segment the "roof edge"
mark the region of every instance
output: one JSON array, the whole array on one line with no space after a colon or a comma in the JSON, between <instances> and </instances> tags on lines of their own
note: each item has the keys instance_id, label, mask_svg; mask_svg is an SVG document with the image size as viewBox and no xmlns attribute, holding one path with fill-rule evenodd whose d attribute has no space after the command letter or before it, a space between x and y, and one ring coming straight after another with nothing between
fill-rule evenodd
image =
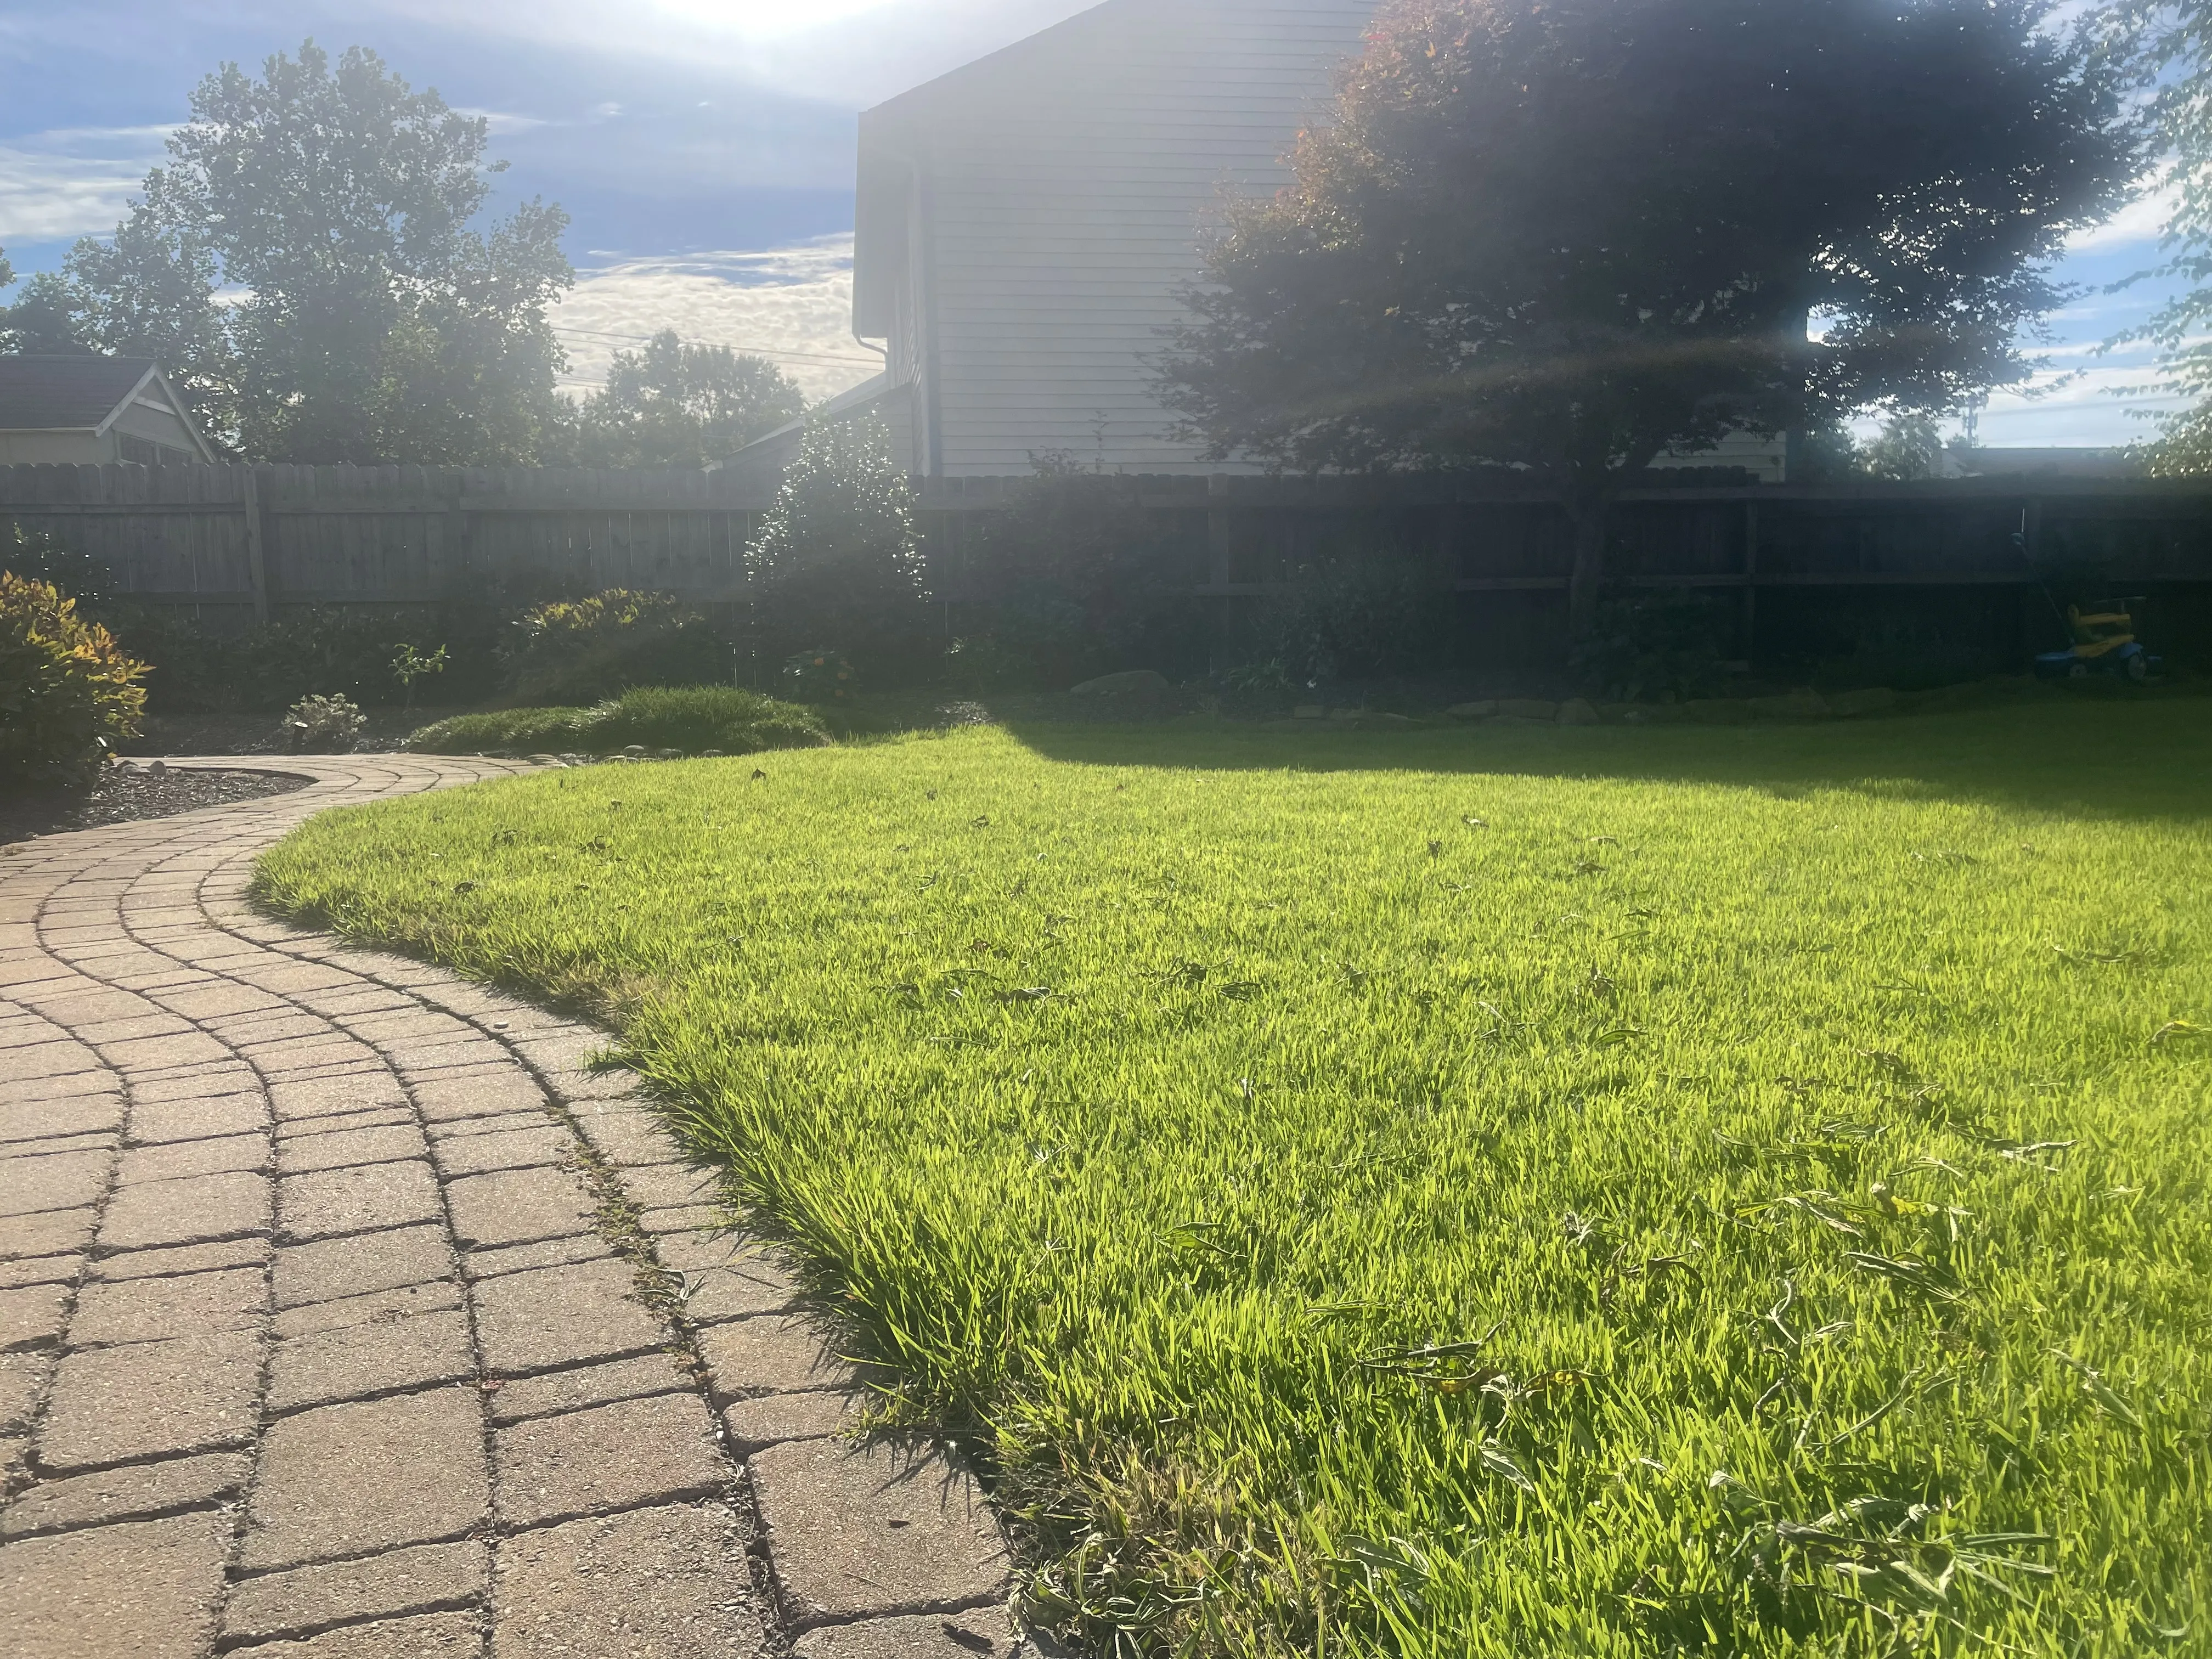
<instances>
[{"instance_id":1,"label":"roof edge","mask_svg":"<svg viewBox=\"0 0 2212 1659\"><path fill-rule=\"evenodd\" d=\"M138 396L149 383L161 379L158 362L154 362L125 394L110 410L107 415L92 429L95 436L104 435L125 410ZM162 389L175 412L175 399L164 382Z\"/></svg>"}]
</instances>

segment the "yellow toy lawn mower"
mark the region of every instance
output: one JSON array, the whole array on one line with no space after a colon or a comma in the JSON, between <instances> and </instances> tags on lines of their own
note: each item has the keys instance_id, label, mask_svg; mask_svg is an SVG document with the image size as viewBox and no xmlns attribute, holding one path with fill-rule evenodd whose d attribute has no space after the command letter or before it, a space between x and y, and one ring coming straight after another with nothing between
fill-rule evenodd
<instances>
[{"instance_id":1,"label":"yellow toy lawn mower","mask_svg":"<svg viewBox=\"0 0 2212 1659\"><path fill-rule=\"evenodd\" d=\"M2132 682L2142 682L2161 666L2162 659L2148 653L2135 637L2130 606L2142 602L2140 597L2095 602L2088 612L2069 605L2064 617L2075 641L2069 648L2040 653L2035 659L2036 673L2044 678L2081 678L2100 671Z\"/></svg>"}]
</instances>

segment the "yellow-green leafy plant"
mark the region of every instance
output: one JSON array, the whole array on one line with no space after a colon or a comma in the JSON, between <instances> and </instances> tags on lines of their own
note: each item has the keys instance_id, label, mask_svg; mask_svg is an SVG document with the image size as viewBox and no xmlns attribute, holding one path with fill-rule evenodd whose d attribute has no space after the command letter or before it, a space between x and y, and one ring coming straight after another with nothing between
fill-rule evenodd
<instances>
[{"instance_id":1,"label":"yellow-green leafy plant","mask_svg":"<svg viewBox=\"0 0 2212 1659\"><path fill-rule=\"evenodd\" d=\"M0 571L0 776L30 781L65 782L80 779L95 767L114 742L136 734L143 708L145 665L125 655L106 629L77 615L76 603L51 584Z\"/></svg>"}]
</instances>

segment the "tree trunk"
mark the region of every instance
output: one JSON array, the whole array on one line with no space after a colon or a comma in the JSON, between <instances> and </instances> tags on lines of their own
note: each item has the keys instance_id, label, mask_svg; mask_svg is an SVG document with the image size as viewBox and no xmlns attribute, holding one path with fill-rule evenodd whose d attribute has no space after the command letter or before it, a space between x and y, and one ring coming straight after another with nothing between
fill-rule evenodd
<instances>
[{"instance_id":1,"label":"tree trunk","mask_svg":"<svg viewBox=\"0 0 2212 1659\"><path fill-rule=\"evenodd\" d=\"M1569 619L1571 641L1577 644L1588 640L1595 630L1599 599L1605 576L1605 557L1609 525L1610 495L1578 496L1570 494L1565 505L1573 527L1572 554L1569 583Z\"/></svg>"}]
</instances>

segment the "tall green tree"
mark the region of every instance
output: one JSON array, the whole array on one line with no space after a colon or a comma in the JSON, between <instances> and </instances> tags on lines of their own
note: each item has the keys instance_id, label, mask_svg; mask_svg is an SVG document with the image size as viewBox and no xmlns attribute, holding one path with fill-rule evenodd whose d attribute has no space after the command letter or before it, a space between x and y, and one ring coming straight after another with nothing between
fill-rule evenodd
<instances>
[{"instance_id":1,"label":"tall green tree","mask_svg":"<svg viewBox=\"0 0 2212 1659\"><path fill-rule=\"evenodd\" d=\"M483 464L532 460L571 416L554 383L562 360L546 310L574 278L559 245L566 216L535 199L486 228L476 225L502 162L487 161L488 123L455 112L434 91L414 92L372 52L352 47L335 63L310 40L294 57L271 56L258 79L228 64L192 94L191 114L112 240L81 241L66 263L71 295L82 331L104 350L155 355L173 367L213 427L251 457L276 460Z\"/></svg>"},{"instance_id":2,"label":"tall green tree","mask_svg":"<svg viewBox=\"0 0 2212 1659\"><path fill-rule=\"evenodd\" d=\"M2046 270L2069 230L2106 216L2142 168L2142 143L2118 70L2054 24L2055 0L1408 0L1387 11L1340 82L1332 116L1298 139L1291 186L1272 199L1234 205L1188 299L1194 315L1164 366L1165 395L1219 455L1239 452L1297 468L1516 467L1558 489L1575 526L1571 617L1579 635L1594 620L1613 499L1662 450L1705 446L1732 430L1776 432L1874 405L1934 413L2032 371L2021 337L2060 297Z\"/></svg>"},{"instance_id":3,"label":"tall green tree","mask_svg":"<svg viewBox=\"0 0 2212 1659\"><path fill-rule=\"evenodd\" d=\"M586 398L580 410L580 458L587 466L698 468L726 457L759 436L799 416L805 407L803 394L784 371L766 358L720 346L684 343L674 330L662 330L639 352L617 351L603 390Z\"/></svg>"},{"instance_id":4,"label":"tall green tree","mask_svg":"<svg viewBox=\"0 0 2212 1659\"><path fill-rule=\"evenodd\" d=\"M2212 0L2120 0L2106 12L2114 54L2134 68L2137 82L2148 95L2175 198L2158 264L2131 280L2158 278L2180 286L2143 324L2116 337L2107 346L2148 343L2156 349L2164 389L2184 398L2184 407L2153 416L2160 434L2147 451L2151 471L2160 477L2212 473L2212 343L2206 331L2212 320Z\"/></svg>"},{"instance_id":5,"label":"tall green tree","mask_svg":"<svg viewBox=\"0 0 2212 1659\"><path fill-rule=\"evenodd\" d=\"M0 351L28 356L87 353L91 350L76 317L67 283L57 272L40 272L27 280L14 306L0 307ZM8 285L5 259L0 259L0 289Z\"/></svg>"}]
</instances>

